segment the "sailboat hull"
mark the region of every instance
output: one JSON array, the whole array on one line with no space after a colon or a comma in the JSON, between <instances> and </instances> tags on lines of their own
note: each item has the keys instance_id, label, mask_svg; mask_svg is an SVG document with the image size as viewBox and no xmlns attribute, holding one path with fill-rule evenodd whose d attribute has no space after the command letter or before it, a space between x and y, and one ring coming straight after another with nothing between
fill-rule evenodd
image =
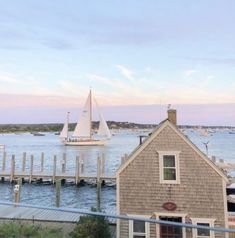
<instances>
[{"instance_id":1,"label":"sailboat hull","mask_svg":"<svg viewBox=\"0 0 235 238\"><path fill-rule=\"evenodd\" d=\"M107 141L105 140L73 140L69 141L65 140L62 142L66 145L71 146L101 146L105 145Z\"/></svg>"}]
</instances>

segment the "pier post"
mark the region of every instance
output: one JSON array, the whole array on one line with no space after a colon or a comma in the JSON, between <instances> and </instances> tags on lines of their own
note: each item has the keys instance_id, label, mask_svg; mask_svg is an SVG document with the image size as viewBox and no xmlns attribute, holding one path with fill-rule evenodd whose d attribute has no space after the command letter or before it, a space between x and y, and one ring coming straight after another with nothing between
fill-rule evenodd
<instances>
[{"instance_id":1,"label":"pier post","mask_svg":"<svg viewBox=\"0 0 235 238\"><path fill-rule=\"evenodd\" d=\"M84 156L82 153L81 158L80 164L81 166L81 174L85 173L84 172Z\"/></svg>"},{"instance_id":2,"label":"pier post","mask_svg":"<svg viewBox=\"0 0 235 238\"><path fill-rule=\"evenodd\" d=\"M62 173L65 173L66 171L66 153L63 153L62 166Z\"/></svg>"},{"instance_id":3,"label":"pier post","mask_svg":"<svg viewBox=\"0 0 235 238\"><path fill-rule=\"evenodd\" d=\"M11 161L11 167L10 182L12 183L14 179L15 167L15 156L13 153Z\"/></svg>"},{"instance_id":4,"label":"pier post","mask_svg":"<svg viewBox=\"0 0 235 238\"><path fill-rule=\"evenodd\" d=\"M22 172L25 172L26 160L26 152L23 152L22 165Z\"/></svg>"},{"instance_id":5,"label":"pier post","mask_svg":"<svg viewBox=\"0 0 235 238\"><path fill-rule=\"evenodd\" d=\"M52 179L53 185L55 183L56 173L57 157L58 156L54 155L53 166L53 175Z\"/></svg>"},{"instance_id":6,"label":"pier post","mask_svg":"<svg viewBox=\"0 0 235 238\"><path fill-rule=\"evenodd\" d=\"M14 203L19 203L19 186L17 183L14 187Z\"/></svg>"},{"instance_id":7,"label":"pier post","mask_svg":"<svg viewBox=\"0 0 235 238\"><path fill-rule=\"evenodd\" d=\"M15 184L14 191L14 201L15 203L19 203L20 202L20 198L22 185L22 178L19 178L16 185Z\"/></svg>"},{"instance_id":8,"label":"pier post","mask_svg":"<svg viewBox=\"0 0 235 238\"><path fill-rule=\"evenodd\" d=\"M128 158L128 154L124 154L124 164L126 162Z\"/></svg>"},{"instance_id":9,"label":"pier post","mask_svg":"<svg viewBox=\"0 0 235 238\"><path fill-rule=\"evenodd\" d=\"M3 153L2 168L2 171L5 171L6 165L6 155L7 155L5 151Z\"/></svg>"},{"instance_id":10,"label":"pier post","mask_svg":"<svg viewBox=\"0 0 235 238\"><path fill-rule=\"evenodd\" d=\"M60 199L61 185L61 179L57 179L59 180L56 180L56 207L60 207Z\"/></svg>"},{"instance_id":11,"label":"pier post","mask_svg":"<svg viewBox=\"0 0 235 238\"><path fill-rule=\"evenodd\" d=\"M35 156L31 155L30 162L30 170L29 183L33 182L32 181L33 173L33 163L34 157Z\"/></svg>"},{"instance_id":12,"label":"pier post","mask_svg":"<svg viewBox=\"0 0 235 238\"><path fill-rule=\"evenodd\" d=\"M104 175L105 171L105 155L106 154L102 153L102 158L101 162L102 166L100 167L102 167L101 174Z\"/></svg>"},{"instance_id":13,"label":"pier post","mask_svg":"<svg viewBox=\"0 0 235 238\"><path fill-rule=\"evenodd\" d=\"M101 199L100 200L101 194L101 181L100 177L101 173L101 159L99 155L98 154L97 161L97 211L100 211L100 201Z\"/></svg>"},{"instance_id":14,"label":"pier post","mask_svg":"<svg viewBox=\"0 0 235 238\"><path fill-rule=\"evenodd\" d=\"M42 174L44 170L44 152L42 152L41 155L41 167L40 170Z\"/></svg>"},{"instance_id":15,"label":"pier post","mask_svg":"<svg viewBox=\"0 0 235 238\"><path fill-rule=\"evenodd\" d=\"M76 163L75 178L75 184L77 185L79 183L80 171L80 157L78 156L76 156Z\"/></svg>"}]
</instances>

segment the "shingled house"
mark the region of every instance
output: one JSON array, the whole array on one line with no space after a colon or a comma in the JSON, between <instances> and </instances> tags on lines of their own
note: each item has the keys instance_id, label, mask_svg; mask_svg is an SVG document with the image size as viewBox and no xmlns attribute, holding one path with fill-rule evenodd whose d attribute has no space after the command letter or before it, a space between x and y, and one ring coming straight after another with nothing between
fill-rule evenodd
<instances>
[{"instance_id":1,"label":"shingled house","mask_svg":"<svg viewBox=\"0 0 235 238\"><path fill-rule=\"evenodd\" d=\"M176 126L176 111L172 109L168 111L168 119L159 124L158 128L138 147L131 153L126 161L119 169L117 173L117 206L118 214L133 216L139 216L147 218L152 218L199 225L222 227L228 227L226 192L226 186L227 178L222 171L185 136ZM212 238L227 237L224 234L201 229L199 230L194 229L176 228L160 225L120 220L117 225L117 238L150 238L154 237L171 238Z\"/></svg>"}]
</instances>

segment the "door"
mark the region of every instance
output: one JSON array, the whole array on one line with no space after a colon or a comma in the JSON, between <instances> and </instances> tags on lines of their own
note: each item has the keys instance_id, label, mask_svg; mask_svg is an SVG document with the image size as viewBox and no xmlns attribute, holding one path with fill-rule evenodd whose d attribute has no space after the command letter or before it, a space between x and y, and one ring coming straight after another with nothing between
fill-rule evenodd
<instances>
[{"instance_id":1,"label":"door","mask_svg":"<svg viewBox=\"0 0 235 238\"><path fill-rule=\"evenodd\" d=\"M175 226L169 225L164 225L160 224L160 238L183 238L183 236L182 227ZM182 222L182 217L159 217L160 220L175 222L183 223Z\"/></svg>"}]
</instances>

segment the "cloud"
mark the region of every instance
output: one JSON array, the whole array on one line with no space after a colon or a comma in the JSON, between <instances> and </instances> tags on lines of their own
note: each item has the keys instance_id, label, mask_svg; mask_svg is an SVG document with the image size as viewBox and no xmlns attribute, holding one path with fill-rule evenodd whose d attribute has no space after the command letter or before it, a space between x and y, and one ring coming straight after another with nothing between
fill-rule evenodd
<instances>
[{"instance_id":1,"label":"cloud","mask_svg":"<svg viewBox=\"0 0 235 238\"><path fill-rule=\"evenodd\" d=\"M123 76L127 79L131 81L135 80L134 79L133 76L133 72L129 69L128 69L125 67L121 65L115 65L117 69L118 68Z\"/></svg>"},{"instance_id":2,"label":"cloud","mask_svg":"<svg viewBox=\"0 0 235 238\"><path fill-rule=\"evenodd\" d=\"M12 83L20 83L20 81L10 76L0 76L0 80L1 82Z\"/></svg>"},{"instance_id":3,"label":"cloud","mask_svg":"<svg viewBox=\"0 0 235 238\"><path fill-rule=\"evenodd\" d=\"M183 73L185 77L190 77L196 73L197 73L197 71L192 69L184 71L184 73Z\"/></svg>"},{"instance_id":4,"label":"cloud","mask_svg":"<svg viewBox=\"0 0 235 238\"><path fill-rule=\"evenodd\" d=\"M219 64L230 65L235 66L235 58L208 58L210 57L206 58L197 58L193 57L195 58L186 58L194 61L200 61L204 63L207 62L205 63L215 64Z\"/></svg>"}]
</instances>

